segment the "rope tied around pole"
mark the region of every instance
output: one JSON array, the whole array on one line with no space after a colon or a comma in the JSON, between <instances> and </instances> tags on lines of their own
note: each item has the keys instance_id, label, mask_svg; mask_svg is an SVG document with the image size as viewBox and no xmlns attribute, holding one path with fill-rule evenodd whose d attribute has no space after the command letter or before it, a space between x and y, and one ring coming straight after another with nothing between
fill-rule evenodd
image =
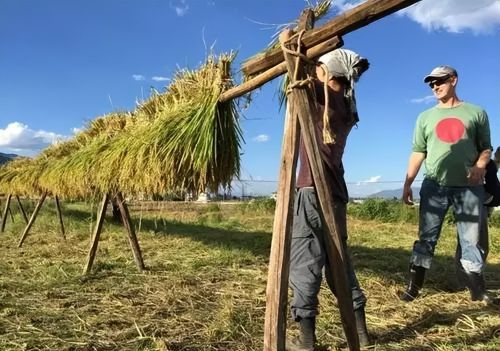
<instances>
[{"instance_id":1,"label":"rope tied around pole","mask_svg":"<svg viewBox=\"0 0 500 351\"><path fill-rule=\"evenodd\" d=\"M311 84L314 78L307 74L307 79L298 80L298 71L300 64L300 59L311 65L317 65L314 61L310 60L307 56L301 53L302 37L306 30L302 30L292 36L288 41L289 42L297 37L297 48L295 51L288 48L282 42L280 44L283 51L295 56L296 62L293 79L288 86L286 93L287 95L292 92L296 88L300 88ZM324 144L334 144L336 138L335 134L331 130L328 112L329 103L328 84L328 79L325 79L324 84L324 90L325 106L323 116L323 129L322 131ZM321 63L321 67L325 72L327 78L329 73L327 66Z\"/></svg>"}]
</instances>

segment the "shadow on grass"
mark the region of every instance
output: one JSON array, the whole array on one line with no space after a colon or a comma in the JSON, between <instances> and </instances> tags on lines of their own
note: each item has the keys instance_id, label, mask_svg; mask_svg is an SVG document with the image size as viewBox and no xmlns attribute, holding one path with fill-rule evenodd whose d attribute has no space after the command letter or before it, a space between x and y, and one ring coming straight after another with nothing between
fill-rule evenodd
<instances>
[{"instance_id":1,"label":"shadow on grass","mask_svg":"<svg viewBox=\"0 0 500 351\"><path fill-rule=\"evenodd\" d=\"M423 335L427 334L429 330L435 328L439 325L449 327L457 324L459 319L465 315L472 315L478 312L487 312L493 314L499 313L497 307L489 306L481 306L474 309L467 309L446 313L431 311L426 312L417 320L404 327L394 329L386 333L380 334L375 336L375 343L381 345L392 343L400 343L406 340L411 341L415 339L419 335ZM458 336L448 338L446 342L450 345L464 345L462 344L472 345L491 342L491 338L498 338L500 333L500 326L491 326L485 331L471 333L472 335L464 337L463 332ZM429 345L424 345L420 346L412 345L410 350L419 351L425 351L429 350Z\"/></svg>"},{"instance_id":2,"label":"shadow on grass","mask_svg":"<svg viewBox=\"0 0 500 351\"><path fill-rule=\"evenodd\" d=\"M153 232L157 235L168 236L172 236L197 240L208 246L213 247L248 250L254 255L261 258L268 258L269 256L272 237L270 233L259 231L245 231L233 229L226 229L218 227L214 227L202 224L176 222L178 221L164 220L157 221L150 219L142 219L141 224L141 231L148 231Z\"/></svg>"}]
</instances>

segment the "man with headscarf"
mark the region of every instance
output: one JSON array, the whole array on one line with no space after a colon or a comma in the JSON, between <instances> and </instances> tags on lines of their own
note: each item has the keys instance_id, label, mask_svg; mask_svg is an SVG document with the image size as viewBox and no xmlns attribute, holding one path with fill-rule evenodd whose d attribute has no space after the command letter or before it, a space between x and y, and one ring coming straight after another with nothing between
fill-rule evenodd
<instances>
[{"instance_id":1,"label":"man with headscarf","mask_svg":"<svg viewBox=\"0 0 500 351\"><path fill-rule=\"evenodd\" d=\"M326 181L333 198L334 217L338 227L345 255L346 271L351 291L358 335L361 346L368 346L370 342L366 326L364 309L366 298L359 285L347 248L346 206L348 198L342 162L342 158L348 134L358 120L354 91L354 84L369 67L368 61L351 50L337 49L320 57L316 70L317 78L313 82L316 99L316 107L317 115L312 116L318 141L318 145L324 165ZM294 351L314 350L316 317L318 313L318 295L322 279L322 272L325 268L325 278L331 290L335 294L333 279L328 263L329 258L326 250L325 235L321 218L319 203L303 139L301 138L299 150L300 165L296 183L297 192L295 198L293 227L290 262L290 285L293 291L293 299L291 303L292 318L300 324L300 335L294 340L287 340L287 350Z\"/></svg>"}]
</instances>

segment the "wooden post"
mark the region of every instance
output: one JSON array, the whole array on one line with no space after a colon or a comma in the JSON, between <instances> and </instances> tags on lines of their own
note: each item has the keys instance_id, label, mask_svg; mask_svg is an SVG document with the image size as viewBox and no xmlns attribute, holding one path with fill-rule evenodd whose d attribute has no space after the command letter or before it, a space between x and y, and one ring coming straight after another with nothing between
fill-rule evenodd
<instances>
[{"instance_id":1,"label":"wooden post","mask_svg":"<svg viewBox=\"0 0 500 351\"><path fill-rule=\"evenodd\" d=\"M367 25L375 21L416 3L421 0L367 0L354 7L335 17L320 27L305 33L302 43L306 48L310 48L335 36L343 36ZM245 76L251 76L267 70L284 61L281 49L277 48L263 54L253 57L247 60L241 65L241 69Z\"/></svg>"},{"instance_id":2,"label":"wooden post","mask_svg":"<svg viewBox=\"0 0 500 351\"><path fill-rule=\"evenodd\" d=\"M57 194L55 197L55 202L58 216L60 224L61 229L61 233L64 240L66 240L65 229L60 206L60 204Z\"/></svg>"},{"instance_id":3,"label":"wooden post","mask_svg":"<svg viewBox=\"0 0 500 351\"><path fill-rule=\"evenodd\" d=\"M325 175L324 164L321 157L316 136L314 124L310 116L317 115L316 107L311 89L309 85L293 88L290 99L293 106L292 110L297 111L301 129L301 133L307 152L322 215L323 229L325 233L326 248L329 263L337 293L337 299L344 330L350 350L359 351L359 342L357 334L352 301L350 285L347 278L342 241L338 232L333 210L333 198L328 188ZM306 71L302 62L296 63L296 56L284 51L284 55L287 65L291 84L307 78ZM290 35L290 30L280 35L280 40L286 40ZM284 42L284 44L293 50L298 46L294 43ZM292 76L297 68L297 77Z\"/></svg>"},{"instance_id":4,"label":"wooden post","mask_svg":"<svg viewBox=\"0 0 500 351\"><path fill-rule=\"evenodd\" d=\"M122 220L126 230L129 243L131 247L136 265L138 270L142 272L145 268L139 244L137 238L130 216L127 205L120 191L116 195L116 199L121 212Z\"/></svg>"},{"instance_id":5,"label":"wooden post","mask_svg":"<svg viewBox=\"0 0 500 351\"><path fill-rule=\"evenodd\" d=\"M104 194L98 214L97 219L96 225L91 240L91 244L87 258L87 262L84 269L83 274L89 274L92 268L93 263L95 258L99 240L106 212L108 202L109 202L109 194Z\"/></svg>"},{"instance_id":6,"label":"wooden post","mask_svg":"<svg viewBox=\"0 0 500 351\"><path fill-rule=\"evenodd\" d=\"M47 192L44 192L38 202L24 231L18 244L19 249L22 245L27 236L30 229L34 223L36 218L47 195Z\"/></svg>"},{"instance_id":7,"label":"wooden post","mask_svg":"<svg viewBox=\"0 0 500 351\"><path fill-rule=\"evenodd\" d=\"M4 210L2 217L1 229L0 231L3 232L4 232L7 218L8 212L10 208L10 203L12 195L13 194L9 194L7 197L7 198Z\"/></svg>"},{"instance_id":8,"label":"wooden post","mask_svg":"<svg viewBox=\"0 0 500 351\"><path fill-rule=\"evenodd\" d=\"M297 117L297 113L291 104L287 104L287 112L283 139L276 207L274 218L266 294L266 308L264 334L264 351L285 351L287 304L290 257L291 234L293 219L295 178L298 155L300 128ZM300 16L299 29L305 28L309 29L313 27L314 15L311 10L307 10Z\"/></svg>"},{"instance_id":9,"label":"wooden post","mask_svg":"<svg viewBox=\"0 0 500 351\"><path fill-rule=\"evenodd\" d=\"M19 197L19 196L16 195L16 197L19 208L26 223L26 224L28 223L28 219L25 211L21 201Z\"/></svg>"}]
</instances>

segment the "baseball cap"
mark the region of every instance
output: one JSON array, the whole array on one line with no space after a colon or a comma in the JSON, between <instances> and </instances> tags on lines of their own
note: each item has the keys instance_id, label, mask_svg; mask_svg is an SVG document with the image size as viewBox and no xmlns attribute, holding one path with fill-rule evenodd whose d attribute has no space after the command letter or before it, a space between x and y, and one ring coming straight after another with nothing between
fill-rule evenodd
<instances>
[{"instance_id":1,"label":"baseball cap","mask_svg":"<svg viewBox=\"0 0 500 351\"><path fill-rule=\"evenodd\" d=\"M424 79L425 83L429 82L434 79L441 78L448 76L458 76L457 72L453 67L444 65L443 66L439 66L434 68Z\"/></svg>"}]
</instances>

